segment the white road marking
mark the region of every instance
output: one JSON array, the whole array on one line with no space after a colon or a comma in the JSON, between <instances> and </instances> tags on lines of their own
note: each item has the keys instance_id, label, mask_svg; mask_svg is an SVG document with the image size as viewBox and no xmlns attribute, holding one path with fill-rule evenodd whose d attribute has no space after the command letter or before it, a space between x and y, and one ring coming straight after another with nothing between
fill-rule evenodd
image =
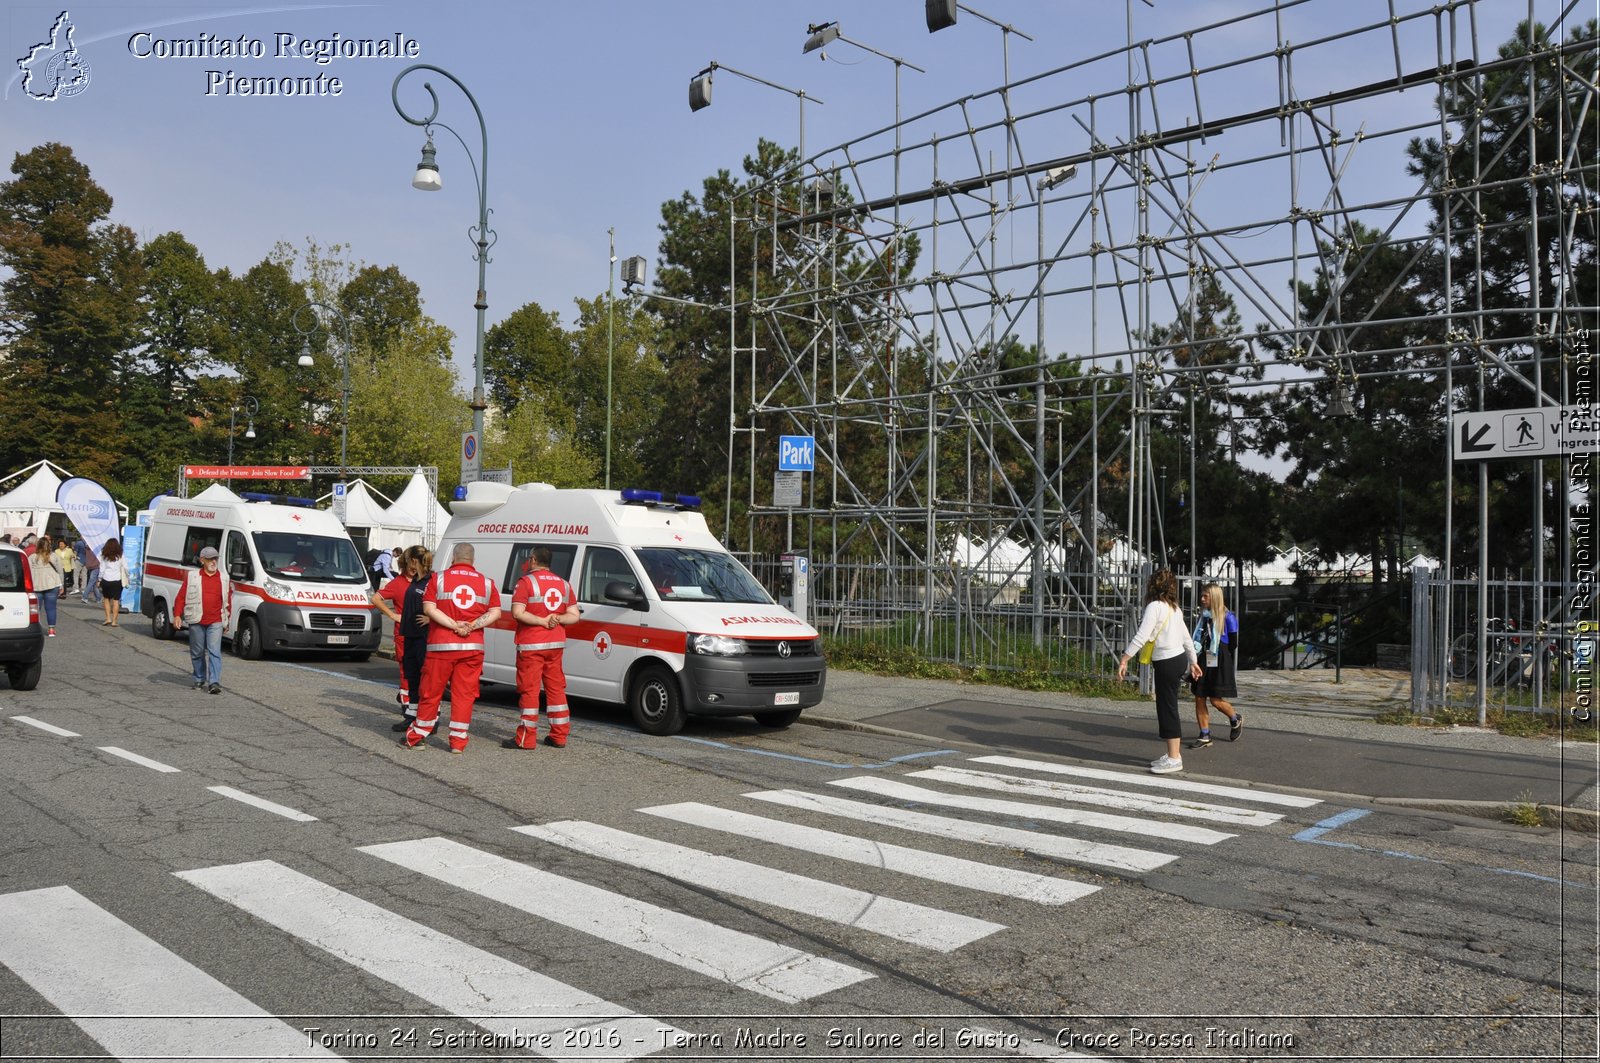
<instances>
[{"instance_id":1,"label":"white road marking","mask_svg":"<svg viewBox=\"0 0 1600 1063\"><path fill-rule=\"evenodd\" d=\"M1172 824L1121 816L1014 801L949 794L874 776L831 781L830 785L918 803L1001 814L1031 820L1045 820L1120 832L1202 844L1215 844L1237 835L1184 824Z\"/></svg>"},{"instance_id":2,"label":"white road marking","mask_svg":"<svg viewBox=\"0 0 1600 1063\"><path fill-rule=\"evenodd\" d=\"M1266 826L1282 820L1281 814L1200 802L1180 797L1151 796L1005 774L942 766L911 773L907 777L1009 793L1020 796L1049 798L1093 804L1099 806L1204 820L1239 826Z\"/></svg>"},{"instance_id":3,"label":"white road marking","mask_svg":"<svg viewBox=\"0 0 1600 1063\"><path fill-rule=\"evenodd\" d=\"M1295 795L1280 794L1255 789L1203 783L1139 773L1090 768L997 755L972 758L972 762L1027 769L1149 788L1193 793L1238 800L1296 808L1307 808L1323 802L1319 799Z\"/></svg>"},{"instance_id":4,"label":"white road marking","mask_svg":"<svg viewBox=\"0 0 1600 1063\"><path fill-rule=\"evenodd\" d=\"M784 846L798 850L962 887L1050 905L1066 904L1100 890L1098 886L872 840L699 803L687 802L638 809L643 813Z\"/></svg>"},{"instance_id":5,"label":"white road marking","mask_svg":"<svg viewBox=\"0 0 1600 1063\"><path fill-rule=\"evenodd\" d=\"M622 1051L649 1055L681 1031L492 954L270 860L178 872L179 878L293 936L445 1010L502 1037L522 1036L536 1054L557 1059L630 1059L600 1036L591 1037L588 1050L568 1046L563 1035L567 1030L619 1031Z\"/></svg>"},{"instance_id":6,"label":"white road marking","mask_svg":"<svg viewBox=\"0 0 1600 1063\"><path fill-rule=\"evenodd\" d=\"M147 758L118 747L110 746L96 747L104 752L154 770L165 773L179 773L181 769Z\"/></svg>"},{"instance_id":7,"label":"white road marking","mask_svg":"<svg viewBox=\"0 0 1600 1063\"><path fill-rule=\"evenodd\" d=\"M227 786L214 786L206 788L211 792L298 822L315 822L318 818L287 806L281 805Z\"/></svg>"},{"instance_id":8,"label":"white road marking","mask_svg":"<svg viewBox=\"0 0 1600 1063\"><path fill-rule=\"evenodd\" d=\"M866 972L681 913L522 864L441 837L363 847L361 851L573 929L783 1002L799 1002L875 976Z\"/></svg>"},{"instance_id":9,"label":"white road marking","mask_svg":"<svg viewBox=\"0 0 1600 1063\"><path fill-rule=\"evenodd\" d=\"M1020 850L1061 859L1130 871L1149 871L1176 860L1176 855L1115 845L1089 842L1061 836L1008 827L994 826L932 814L792 790L747 793L743 796L776 804L904 829L946 838Z\"/></svg>"},{"instance_id":10,"label":"white road marking","mask_svg":"<svg viewBox=\"0 0 1600 1063\"><path fill-rule=\"evenodd\" d=\"M563 821L511 828L517 832L580 852L661 874L688 883L885 936L941 952L950 952L1005 928L1001 924L894 899L837 884L583 821Z\"/></svg>"},{"instance_id":11,"label":"white road marking","mask_svg":"<svg viewBox=\"0 0 1600 1063\"><path fill-rule=\"evenodd\" d=\"M270 1060L303 1058L342 1059L310 1042L305 1033L274 1017L212 977L68 887L54 887L0 896L0 961L115 1057L131 1059L195 1059Z\"/></svg>"},{"instance_id":12,"label":"white road marking","mask_svg":"<svg viewBox=\"0 0 1600 1063\"><path fill-rule=\"evenodd\" d=\"M78 733L47 723L25 715L18 715L10 718L19 723L25 724L61 737L82 737Z\"/></svg>"}]
</instances>

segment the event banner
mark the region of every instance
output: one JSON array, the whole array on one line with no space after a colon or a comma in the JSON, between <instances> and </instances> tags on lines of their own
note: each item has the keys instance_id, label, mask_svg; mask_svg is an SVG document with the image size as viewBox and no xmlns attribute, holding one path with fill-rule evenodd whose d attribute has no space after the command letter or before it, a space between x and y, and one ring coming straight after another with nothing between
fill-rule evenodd
<instances>
[{"instance_id":1,"label":"event banner","mask_svg":"<svg viewBox=\"0 0 1600 1063\"><path fill-rule=\"evenodd\" d=\"M116 505L107 489L95 480L81 477L73 477L59 484L56 497L57 503L66 514L78 533L98 555L107 540L121 536Z\"/></svg>"},{"instance_id":2,"label":"event banner","mask_svg":"<svg viewBox=\"0 0 1600 1063\"><path fill-rule=\"evenodd\" d=\"M182 473L188 479L291 480L311 480L310 466L240 466L218 465L185 465Z\"/></svg>"}]
</instances>

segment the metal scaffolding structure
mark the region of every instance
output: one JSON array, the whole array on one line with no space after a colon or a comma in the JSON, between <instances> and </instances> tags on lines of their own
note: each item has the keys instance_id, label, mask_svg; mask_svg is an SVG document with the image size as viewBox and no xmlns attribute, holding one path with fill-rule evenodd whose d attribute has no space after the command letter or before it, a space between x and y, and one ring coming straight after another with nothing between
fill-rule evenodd
<instances>
[{"instance_id":1,"label":"metal scaffolding structure","mask_svg":"<svg viewBox=\"0 0 1600 1063\"><path fill-rule=\"evenodd\" d=\"M1319 4L1267 1L1228 19L1140 41L1125 45L1011 82L976 91L820 152L744 198L731 236L737 299L730 316L729 513L747 511L746 542L777 520L794 548L815 556L818 625L842 632L866 600L883 603L925 635L954 624L956 660L1008 627L1039 646L1067 643L1092 656L1119 648L1145 570L1184 529L1160 527L1165 473L1151 459L1153 423L1194 424L1195 406L1232 413L1248 395L1314 383L1337 404L1369 373L1386 337L1404 332L1405 372L1436 371L1448 411L1486 369L1524 381L1532 402L1558 401L1563 338L1597 315L1588 305L1542 304L1553 271L1572 271L1575 244L1594 245L1596 158L1578 156L1575 130L1596 121L1597 44L1568 39L1593 6L1560 0L1461 0ZM1502 278L1450 276L1476 260L1495 226L1554 227L1563 234L1555 259L1530 251L1520 312L1485 306L1483 292ZM1382 245L1444 269L1443 307L1420 316L1391 289L1356 312L1342 304ZM800 507L773 507L767 487L778 434L814 435L819 459ZM1529 172L1511 175L1477 149L1486 123L1522 122ZM1532 207L1524 219L1486 217L1479 199L1511 181L1526 185ZM1408 174L1406 146L1416 137L1440 142L1443 172ZM1497 53L1522 16L1551 29L1527 56ZM1223 331L1200 311L1208 289L1238 306L1243 324ZM1489 89L1518 84L1540 101L1535 119ZM1444 423L1438 458L1447 493L1457 476ZM1560 98L1546 99L1535 70L1554 66ZM1297 291L1324 285L1326 300L1309 310ZM1521 325L1486 333L1489 316ZM1193 486L1193 467L1172 477Z\"/></svg>"}]
</instances>

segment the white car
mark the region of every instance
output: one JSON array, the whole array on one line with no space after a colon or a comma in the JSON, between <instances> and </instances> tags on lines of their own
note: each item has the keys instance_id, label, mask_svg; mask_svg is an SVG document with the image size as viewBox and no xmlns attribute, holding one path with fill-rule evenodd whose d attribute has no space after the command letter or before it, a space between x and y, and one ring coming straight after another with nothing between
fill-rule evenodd
<instances>
[{"instance_id":1,"label":"white car","mask_svg":"<svg viewBox=\"0 0 1600 1063\"><path fill-rule=\"evenodd\" d=\"M41 678L44 629L40 622L40 603L32 585L31 569L26 555L20 548L10 545L0 545L0 665L4 666L12 689L22 691L33 690Z\"/></svg>"}]
</instances>

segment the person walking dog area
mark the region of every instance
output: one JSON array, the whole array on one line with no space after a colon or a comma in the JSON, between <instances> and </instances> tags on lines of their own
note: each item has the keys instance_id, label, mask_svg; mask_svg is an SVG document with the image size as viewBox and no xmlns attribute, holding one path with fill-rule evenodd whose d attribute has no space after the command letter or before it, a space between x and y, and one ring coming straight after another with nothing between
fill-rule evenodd
<instances>
[{"instance_id":1,"label":"person walking dog area","mask_svg":"<svg viewBox=\"0 0 1600 1063\"><path fill-rule=\"evenodd\" d=\"M219 555L215 547L206 546L199 552L200 569L187 571L173 605L174 629L180 630L187 625L194 689L208 688L211 694L220 694L221 640L232 611L230 578L219 567Z\"/></svg>"},{"instance_id":2,"label":"person walking dog area","mask_svg":"<svg viewBox=\"0 0 1600 1063\"><path fill-rule=\"evenodd\" d=\"M1125 679L1129 663L1149 643L1154 643L1150 655L1155 693L1159 736L1165 743L1167 751L1151 762L1149 769L1153 774L1168 774L1184 770L1180 748L1183 735L1179 707L1179 688L1185 675L1198 679L1203 673L1198 663L1193 642L1179 617L1177 580L1169 569L1159 569L1149 579L1141 623L1119 659L1117 674L1119 680Z\"/></svg>"}]
</instances>

